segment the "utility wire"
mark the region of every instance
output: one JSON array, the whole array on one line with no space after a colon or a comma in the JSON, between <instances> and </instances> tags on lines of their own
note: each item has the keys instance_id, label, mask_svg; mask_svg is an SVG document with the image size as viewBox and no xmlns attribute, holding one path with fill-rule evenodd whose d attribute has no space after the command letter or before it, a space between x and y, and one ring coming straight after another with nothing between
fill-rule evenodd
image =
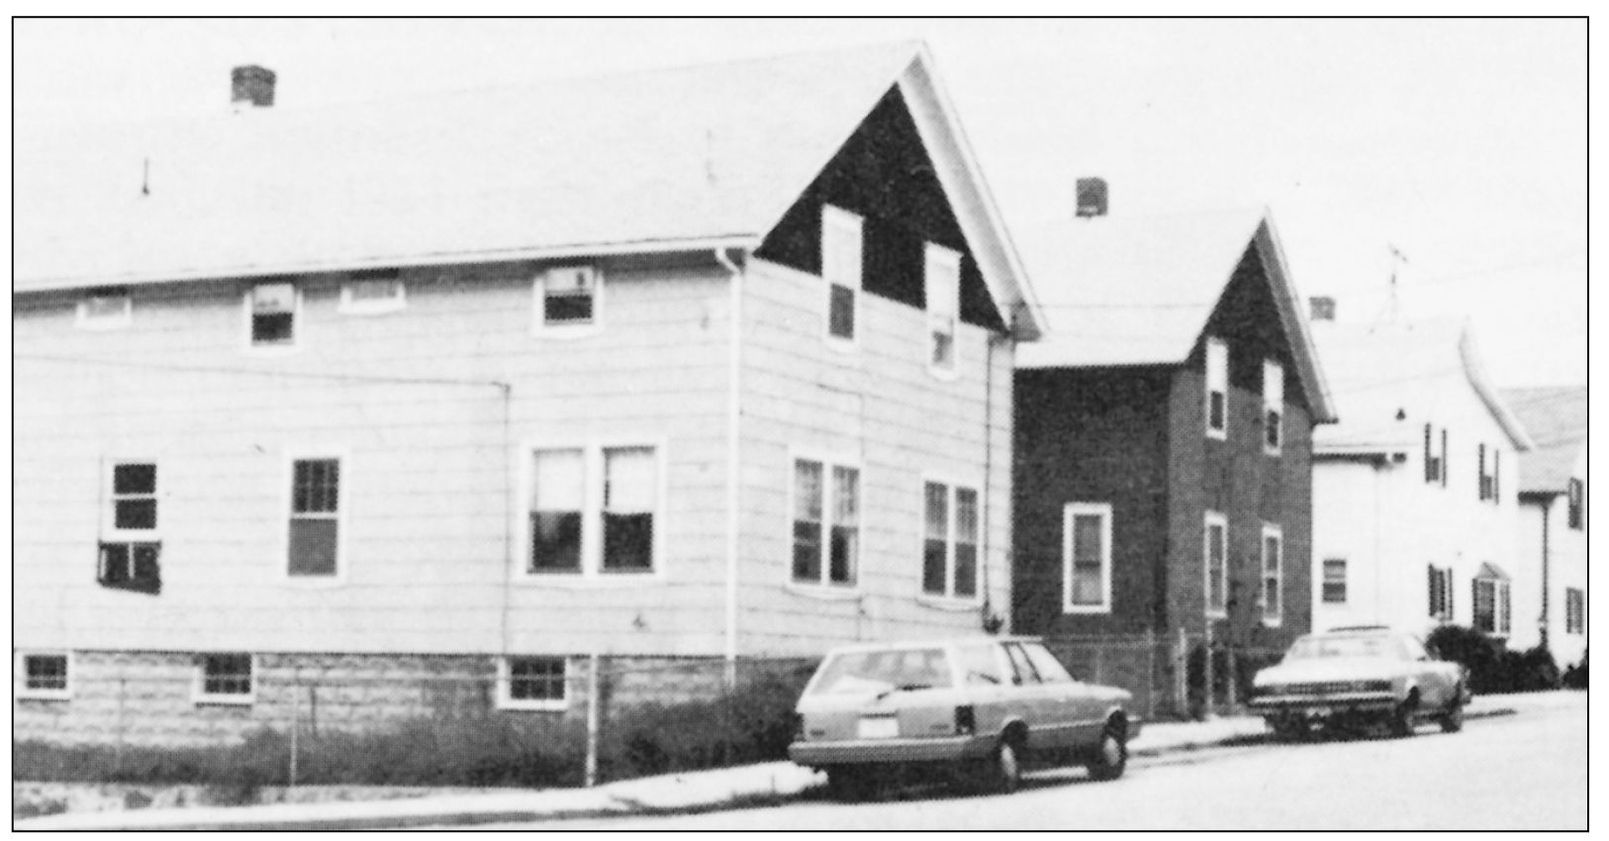
<instances>
[{"instance_id":1,"label":"utility wire","mask_svg":"<svg viewBox=\"0 0 1609 841\"><path fill-rule=\"evenodd\" d=\"M506 382L494 380L395 377L357 374L300 372L224 366L187 365L133 361L117 359L30 354L14 354L13 360L50 362L179 372L224 374L378 384L492 387L508 390L512 387Z\"/></svg>"}]
</instances>

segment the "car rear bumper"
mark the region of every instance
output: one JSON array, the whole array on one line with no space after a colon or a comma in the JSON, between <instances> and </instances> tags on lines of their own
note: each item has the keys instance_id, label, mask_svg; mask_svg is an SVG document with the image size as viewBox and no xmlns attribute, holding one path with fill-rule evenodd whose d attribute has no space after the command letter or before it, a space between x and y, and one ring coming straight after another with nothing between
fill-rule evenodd
<instances>
[{"instance_id":1,"label":"car rear bumper","mask_svg":"<svg viewBox=\"0 0 1609 841\"><path fill-rule=\"evenodd\" d=\"M1396 706L1397 700L1393 694L1385 692L1350 692L1325 695L1266 695L1253 698L1249 703L1253 710L1263 715L1294 715L1323 716L1347 712L1368 712L1389 710Z\"/></svg>"},{"instance_id":2,"label":"car rear bumper","mask_svg":"<svg viewBox=\"0 0 1609 841\"><path fill-rule=\"evenodd\" d=\"M794 742L789 748L789 758L797 764L812 767L847 764L905 763L916 762L949 762L987 757L997 741L991 736L955 736L939 738L854 740L813 742L809 741Z\"/></svg>"}]
</instances>

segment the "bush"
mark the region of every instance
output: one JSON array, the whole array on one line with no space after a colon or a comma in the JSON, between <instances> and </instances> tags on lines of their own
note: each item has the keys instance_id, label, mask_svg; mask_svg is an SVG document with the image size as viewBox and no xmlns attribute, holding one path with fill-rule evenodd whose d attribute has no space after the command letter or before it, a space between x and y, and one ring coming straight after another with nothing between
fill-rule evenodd
<instances>
[{"instance_id":1,"label":"bush","mask_svg":"<svg viewBox=\"0 0 1609 841\"><path fill-rule=\"evenodd\" d=\"M1579 689L1584 690L1588 688L1588 664L1587 653L1583 652L1581 662L1569 666L1561 677L1561 683L1563 687L1571 689Z\"/></svg>"},{"instance_id":2,"label":"bush","mask_svg":"<svg viewBox=\"0 0 1609 841\"><path fill-rule=\"evenodd\" d=\"M1553 689L1560 685L1560 672L1550 652L1540 646L1521 652L1508 650L1504 642L1490 637L1479 631L1462 626L1446 625L1436 628L1430 635L1426 643L1444 658L1462 663L1469 672L1469 688L1473 693L1482 694L1535 691Z\"/></svg>"}]
</instances>

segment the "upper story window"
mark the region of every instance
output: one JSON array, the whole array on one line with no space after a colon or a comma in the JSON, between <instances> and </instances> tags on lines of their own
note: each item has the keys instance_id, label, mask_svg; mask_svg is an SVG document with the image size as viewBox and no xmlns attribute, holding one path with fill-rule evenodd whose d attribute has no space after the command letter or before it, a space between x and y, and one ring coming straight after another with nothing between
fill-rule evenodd
<instances>
[{"instance_id":1,"label":"upper story window","mask_svg":"<svg viewBox=\"0 0 1609 841\"><path fill-rule=\"evenodd\" d=\"M957 330L960 288L960 253L933 243L927 243L926 248L924 279L930 343L929 348L929 368L937 373L952 373L957 369Z\"/></svg>"},{"instance_id":2,"label":"upper story window","mask_svg":"<svg viewBox=\"0 0 1609 841\"><path fill-rule=\"evenodd\" d=\"M1498 636L1508 636L1511 631L1510 585L1507 579L1490 576L1482 576L1473 580L1473 617L1472 626L1477 630Z\"/></svg>"},{"instance_id":3,"label":"upper story window","mask_svg":"<svg viewBox=\"0 0 1609 841\"><path fill-rule=\"evenodd\" d=\"M1585 591L1578 588L1565 588L1565 633L1570 634L1585 634Z\"/></svg>"},{"instance_id":4,"label":"upper story window","mask_svg":"<svg viewBox=\"0 0 1609 841\"><path fill-rule=\"evenodd\" d=\"M1206 430L1208 436L1222 440L1227 438L1228 350L1227 344L1222 339L1208 338L1206 345Z\"/></svg>"},{"instance_id":5,"label":"upper story window","mask_svg":"<svg viewBox=\"0 0 1609 841\"><path fill-rule=\"evenodd\" d=\"M859 468L809 459L795 459L793 466L792 580L799 584L855 586L858 574L860 473Z\"/></svg>"},{"instance_id":6,"label":"upper story window","mask_svg":"<svg viewBox=\"0 0 1609 841\"><path fill-rule=\"evenodd\" d=\"M1494 446L1490 453L1490 462L1488 458L1488 451L1485 444L1479 444L1478 449L1479 483L1479 499L1483 501L1490 500L1500 504L1500 452Z\"/></svg>"},{"instance_id":7,"label":"upper story window","mask_svg":"<svg viewBox=\"0 0 1609 841\"><path fill-rule=\"evenodd\" d=\"M1446 466L1447 431L1444 427L1440 432L1440 449L1436 450L1436 437L1433 425L1426 423L1424 427L1424 478L1427 483L1439 483L1445 486L1446 482Z\"/></svg>"},{"instance_id":8,"label":"upper story window","mask_svg":"<svg viewBox=\"0 0 1609 841\"><path fill-rule=\"evenodd\" d=\"M927 480L924 484L924 534L922 583L924 593L945 598L972 599L978 594L978 577L980 525L979 496L976 489Z\"/></svg>"},{"instance_id":9,"label":"upper story window","mask_svg":"<svg viewBox=\"0 0 1609 841\"><path fill-rule=\"evenodd\" d=\"M1584 481L1572 477L1568 482L1568 527L1577 530L1584 530Z\"/></svg>"},{"instance_id":10,"label":"upper story window","mask_svg":"<svg viewBox=\"0 0 1609 841\"><path fill-rule=\"evenodd\" d=\"M246 296L249 321L249 344L254 347L282 347L293 346L296 340L300 295L296 285L291 283L266 283L253 286Z\"/></svg>"},{"instance_id":11,"label":"upper story window","mask_svg":"<svg viewBox=\"0 0 1609 841\"><path fill-rule=\"evenodd\" d=\"M1227 615L1226 601L1227 587L1227 519L1221 513L1209 511L1204 514L1204 545L1203 552L1205 605L1207 616L1221 618Z\"/></svg>"},{"instance_id":12,"label":"upper story window","mask_svg":"<svg viewBox=\"0 0 1609 841\"><path fill-rule=\"evenodd\" d=\"M852 344L857 340L858 304L862 284L863 220L859 215L828 205L822 205L822 274L827 286L827 306L826 335L829 340L842 344Z\"/></svg>"},{"instance_id":13,"label":"upper story window","mask_svg":"<svg viewBox=\"0 0 1609 841\"><path fill-rule=\"evenodd\" d=\"M539 274L534 281L535 307L535 319L534 332L540 335L588 334L601 326L603 279L594 266L563 266L551 268Z\"/></svg>"},{"instance_id":14,"label":"upper story window","mask_svg":"<svg viewBox=\"0 0 1609 841\"><path fill-rule=\"evenodd\" d=\"M328 578L336 576L339 570L339 538L341 510L341 460L337 458L295 459L292 464L292 482L289 524L287 574L293 578Z\"/></svg>"},{"instance_id":15,"label":"upper story window","mask_svg":"<svg viewBox=\"0 0 1609 841\"><path fill-rule=\"evenodd\" d=\"M157 464L150 462L117 462L112 465L109 478L109 507L99 548L97 579L103 586L154 593L160 590L157 476Z\"/></svg>"},{"instance_id":16,"label":"upper story window","mask_svg":"<svg viewBox=\"0 0 1609 841\"><path fill-rule=\"evenodd\" d=\"M402 309L406 306L405 286L395 269L355 273L353 277L342 285L340 311L353 314L378 314Z\"/></svg>"},{"instance_id":17,"label":"upper story window","mask_svg":"<svg viewBox=\"0 0 1609 841\"><path fill-rule=\"evenodd\" d=\"M1279 526L1265 523L1262 530L1261 587L1262 617L1265 625L1275 626L1281 623L1283 610L1282 588L1283 578L1283 542L1282 531Z\"/></svg>"},{"instance_id":18,"label":"upper story window","mask_svg":"<svg viewBox=\"0 0 1609 841\"><path fill-rule=\"evenodd\" d=\"M82 329L99 330L117 329L129 326L132 322L132 297L126 289L113 288L94 290L87 293L78 302L76 313L76 325Z\"/></svg>"},{"instance_id":19,"label":"upper story window","mask_svg":"<svg viewBox=\"0 0 1609 841\"><path fill-rule=\"evenodd\" d=\"M1453 606L1453 571L1451 567L1440 567L1428 565L1428 616L1450 622L1454 619Z\"/></svg>"},{"instance_id":20,"label":"upper story window","mask_svg":"<svg viewBox=\"0 0 1609 841\"><path fill-rule=\"evenodd\" d=\"M1064 506L1063 531L1064 613L1110 613L1112 608L1111 589L1112 551L1112 506L1108 503L1071 503Z\"/></svg>"},{"instance_id":21,"label":"upper story window","mask_svg":"<svg viewBox=\"0 0 1609 841\"><path fill-rule=\"evenodd\" d=\"M1271 455L1279 454L1283 441L1284 378L1282 364L1272 360L1265 360L1263 367L1263 396L1264 452Z\"/></svg>"},{"instance_id":22,"label":"upper story window","mask_svg":"<svg viewBox=\"0 0 1609 841\"><path fill-rule=\"evenodd\" d=\"M650 446L585 447L532 450L531 487L528 517L529 536L526 574L652 574L656 569L655 521L658 515L660 494L658 449Z\"/></svg>"},{"instance_id":23,"label":"upper story window","mask_svg":"<svg viewBox=\"0 0 1609 841\"><path fill-rule=\"evenodd\" d=\"M1345 604L1348 598L1347 585L1347 560L1338 558L1332 558L1323 560L1322 575L1322 602L1329 604Z\"/></svg>"}]
</instances>

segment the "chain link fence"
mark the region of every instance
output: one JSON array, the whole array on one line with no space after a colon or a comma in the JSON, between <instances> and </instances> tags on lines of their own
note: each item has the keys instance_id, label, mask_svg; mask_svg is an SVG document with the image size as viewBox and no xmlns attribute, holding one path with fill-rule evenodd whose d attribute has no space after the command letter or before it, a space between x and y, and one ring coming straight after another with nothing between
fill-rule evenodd
<instances>
[{"instance_id":1,"label":"chain link fence","mask_svg":"<svg viewBox=\"0 0 1609 841\"><path fill-rule=\"evenodd\" d=\"M1278 662L1284 656L1284 648L1242 646L1201 634L1178 633L1168 636L1155 634L1051 637L1045 643L1080 681L1123 688L1133 694L1135 706L1146 719L1200 719L1209 715L1244 714L1256 671Z\"/></svg>"}]
</instances>

